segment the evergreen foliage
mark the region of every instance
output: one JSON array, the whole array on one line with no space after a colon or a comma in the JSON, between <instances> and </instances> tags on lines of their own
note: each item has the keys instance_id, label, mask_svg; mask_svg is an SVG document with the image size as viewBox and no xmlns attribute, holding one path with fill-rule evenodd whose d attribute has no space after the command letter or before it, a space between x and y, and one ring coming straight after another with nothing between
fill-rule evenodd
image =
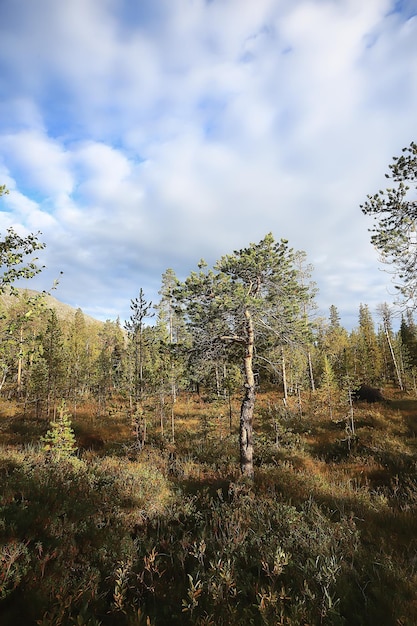
<instances>
[{"instance_id":1,"label":"evergreen foliage","mask_svg":"<svg viewBox=\"0 0 417 626\"><path fill-rule=\"evenodd\" d=\"M77 449L75 434L72 428L71 419L63 401L58 409L57 415L54 420L50 422L50 428L42 439L42 449L49 454L51 458L59 461L73 456Z\"/></svg>"},{"instance_id":2,"label":"evergreen foliage","mask_svg":"<svg viewBox=\"0 0 417 626\"><path fill-rule=\"evenodd\" d=\"M270 232L257 244L252 243L248 247L222 257L210 270L203 261L199 262L199 272L192 272L183 284L178 287L178 298L184 306L188 323L193 340L193 350L208 359L225 359L225 343L237 347L244 374L245 394L242 403L240 419L240 460L241 470L248 478L253 478L253 418L256 382L254 370L255 346L261 347L258 337L266 344L272 341L279 346L303 340L307 333L307 327L303 305L311 298L308 287L300 283L295 254L284 239L277 243Z\"/></svg>"},{"instance_id":3,"label":"evergreen foliage","mask_svg":"<svg viewBox=\"0 0 417 626\"><path fill-rule=\"evenodd\" d=\"M155 314L151 312L152 306L152 302L147 302L142 288L141 287L138 298L131 300L131 309L132 313L129 320L125 324L125 328L130 338L131 350L132 373L130 377L131 383L131 394L134 398L135 406L137 407L138 402L143 396L145 380L144 379L144 366L146 342L147 337L145 331L145 320L152 317Z\"/></svg>"},{"instance_id":4,"label":"evergreen foliage","mask_svg":"<svg viewBox=\"0 0 417 626\"><path fill-rule=\"evenodd\" d=\"M361 207L364 213L374 218L374 226L371 230L371 241L379 251L383 262L389 264L392 268L397 281L397 288L403 300L408 306L415 308L417 304L416 299L417 275L416 271L417 263L417 241L416 237L417 215L417 145L414 141L408 147L403 148L403 154L399 157L394 157L386 178L392 180L392 186L384 190L379 190L376 194L367 196L367 200Z\"/></svg>"}]
</instances>

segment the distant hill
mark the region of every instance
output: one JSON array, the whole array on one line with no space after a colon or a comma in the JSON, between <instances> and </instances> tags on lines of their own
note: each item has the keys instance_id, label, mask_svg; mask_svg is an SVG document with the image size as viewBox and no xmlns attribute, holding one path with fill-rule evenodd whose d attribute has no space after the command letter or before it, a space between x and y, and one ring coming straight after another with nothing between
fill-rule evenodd
<instances>
[{"instance_id":1,"label":"distant hill","mask_svg":"<svg viewBox=\"0 0 417 626\"><path fill-rule=\"evenodd\" d=\"M72 319L77 309L60 301L54 297L48 294L44 294L44 300L47 308L55 309L58 318L63 320ZM16 302L16 297L8 292L0 294L0 308L4 307L6 309ZM41 295L41 292L31 289L17 288L17 291L21 294L26 294L32 297L37 295ZM103 322L83 313L86 323L93 324L102 325Z\"/></svg>"}]
</instances>

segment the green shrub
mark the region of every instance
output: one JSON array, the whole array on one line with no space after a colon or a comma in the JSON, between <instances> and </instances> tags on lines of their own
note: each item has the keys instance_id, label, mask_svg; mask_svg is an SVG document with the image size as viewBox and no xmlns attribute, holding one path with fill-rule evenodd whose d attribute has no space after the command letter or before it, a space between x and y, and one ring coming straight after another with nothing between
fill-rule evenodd
<instances>
[{"instance_id":1,"label":"green shrub","mask_svg":"<svg viewBox=\"0 0 417 626\"><path fill-rule=\"evenodd\" d=\"M343 618L338 611L337 585L344 564L351 563L357 549L358 537L355 525L349 518L333 522L312 500L300 509L264 496L258 496L244 485L232 484L227 498L220 491L213 496L208 490L184 498L180 508L173 502L170 513L148 525L145 536L138 535L137 557L125 574L124 606L141 606L156 624L203 624L214 623L219 625L262 624L343 624Z\"/></svg>"},{"instance_id":2,"label":"green shrub","mask_svg":"<svg viewBox=\"0 0 417 626\"><path fill-rule=\"evenodd\" d=\"M0 605L0 622L5 625L17 623L34 624L42 618L45 624L69 624L81 614L106 618L112 591L112 573L119 562L131 558L136 552L132 535L134 526L161 510L170 494L165 481L148 467L137 464L96 460L87 463L79 459L30 450L19 454L1 450L0 467L2 474L0 517L0 551L2 567L0 599L7 597L7 605Z\"/></svg>"},{"instance_id":3,"label":"green shrub","mask_svg":"<svg viewBox=\"0 0 417 626\"><path fill-rule=\"evenodd\" d=\"M50 428L42 439L43 450L47 452L53 457L58 460L70 457L75 453L77 448L75 435L71 425L71 420L69 415L66 410L64 401L58 409L58 415L50 424Z\"/></svg>"}]
</instances>

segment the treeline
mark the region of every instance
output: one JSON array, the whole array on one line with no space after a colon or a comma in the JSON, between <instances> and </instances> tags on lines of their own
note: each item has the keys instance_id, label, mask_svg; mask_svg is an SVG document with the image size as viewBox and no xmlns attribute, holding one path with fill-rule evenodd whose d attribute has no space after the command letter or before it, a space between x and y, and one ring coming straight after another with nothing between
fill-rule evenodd
<instances>
[{"instance_id":1,"label":"treeline","mask_svg":"<svg viewBox=\"0 0 417 626\"><path fill-rule=\"evenodd\" d=\"M27 410L48 418L64 398L74 413L81 401L94 400L98 415L106 409L107 403L116 396L126 401L134 413L146 398L157 397L167 405L174 403L179 392L191 391L211 397L227 396L240 391L243 381L240 353L236 346L212 345L202 351L198 349L198 329L190 327L173 294L177 280L172 269L163 275L160 302L154 305L146 300L141 289L138 298L131 301L131 317L123 325L120 321L92 322L79 308L72 316L60 317L55 310L45 306L41 297L34 297L21 290L1 312L0 325L0 391L3 398L20 400ZM362 383L384 388L388 386L417 395L417 327L411 315L403 317L398 331L393 331L393 314L388 305L380 305L377 321L373 318L368 305L360 305L357 325L350 333L342 326L336 306L330 306L329 317L310 320L303 341L284 343L270 341L269 346L263 346L262 358L253 358L257 388L275 386L285 396L306 396L303 392L310 391L317 398L324 394L324 402L330 405L336 396L353 391Z\"/></svg>"}]
</instances>

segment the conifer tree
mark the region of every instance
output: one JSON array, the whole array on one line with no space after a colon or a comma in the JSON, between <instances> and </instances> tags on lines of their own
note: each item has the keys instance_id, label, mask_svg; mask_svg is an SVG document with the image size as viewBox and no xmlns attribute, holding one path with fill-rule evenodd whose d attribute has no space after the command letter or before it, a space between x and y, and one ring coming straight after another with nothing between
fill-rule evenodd
<instances>
[{"instance_id":1,"label":"conifer tree","mask_svg":"<svg viewBox=\"0 0 417 626\"><path fill-rule=\"evenodd\" d=\"M339 313L336 305L331 305L329 311L329 323L320 336L320 348L324 353L328 359L336 380L340 387L349 367L348 361L349 339L347 331L341 326Z\"/></svg>"},{"instance_id":2,"label":"conifer tree","mask_svg":"<svg viewBox=\"0 0 417 626\"><path fill-rule=\"evenodd\" d=\"M417 329L410 310L408 311L406 317L402 316L399 334L400 349L401 359L404 371L404 376L407 380L407 387L412 387L417 396Z\"/></svg>"},{"instance_id":3,"label":"conifer tree","mask_svg":"<svg viewBox=\"0 0 417 626\"><path fill-rule=\"evenodd\" d=\"M95 395L98 401L98 413L100 414L105 407L108 399L116 389L118 389L123 378L123 369L125 346L125 341L119 320L115 321L107 320L98 332L97 353L94 365L93 380L93 384Z\"/></svg>"},{"instance_id":4,"label":"conifer tree","mask_svg":"<svg viewBox=\"0 0 417 626\"><path fill-rule=\"evenodd\" d=\"M9 391L19 398L23 397L27 391L26 385L30 375L30 371L34 356L39 350L39 338L45 319L45 303L42 295L31 295L25 291L15 293L10 304L2 317L1 322L3 329L0 354L5 357L8 365L9 383Z\"/></svg>"},{"instance_id":5,"label":"conifer tree","mask_svg":"<svg viewBox=\"0 0 417 626\"><path fill-rule=\"evenodd\" d=\"M393 182L387 190L379 190L376 194L367 196L367 200L361 207L364 214L374 217L374 226L371 230L371 241L380 253L382 262L388 264L396 277L398 293L408 306L415 309L417 303L416 299L417 287L417 236L417 145L414 141L409 146L404 148L400 157L394 157L392 162L389 166L389 173L384 176Z\"/></svg>"},{"instance_id":6,"label":"conifer tree","mask_svg":"<svg viewBox=\"0 0 417 626\"><path fill-rule=\"evenodd\" d=\"M75 312L73 319L67 324L66 341L67 362L66 373L68 393L73 402L74 411L76 411L77 401L85 395L88 389L89 370L91 369L91 341L92 329L87 329L85 318L82 311L79 307Z\"/></svg>"},{"instance_id":7,"label":"conifer tree","mask_svg":"<svg viewBox=\"0 0 417 626\"><path fill-rule=\"evenodd\" d=\"M73 456L77 448L75 436L71 423L70 417L66 409L65 403L62 401L55 418L50 424L50 428L42 439L43 449L46 452L55 460L59 461Z\"/></svg>"},{"instance_id":8,"label":"conifer tree","mask_svg":"<svg viewBox=\"0 0 417 626\"><path fill-rule=\"evenodd\" d=\"M49 310L49 318L42 339L42 357L46 365L47 377L47 414L49 415L51 408L55 410L56 397L64 395L64 388L66 384L65 371L66 352L64 346L64 339L61 324L54 309Z\"/></svg>"},{"instance_id":9,"label":"conifer tree","mask_svg":"<svg viewBox=\"0 0 417 626\"><path fill-rule=\"evenodd\" d=\"M407 361L412 368L417 367L417 328L412 316L411 311L407 311L406 316L402 316L400 328L400 334L402 345L406 351L407 355Z\"/></svg>"},{"instance_id":10,"label":"conifer tree","mask_svg":"<svg viewBox=\"0 0 417 626\"><path fill-rule=\"evenodd\" d=\"M340 391L330 361L326 355L324 355L323 362L323 371L319 391L315 396L315 400L327 413L330 420L337 418L337 410L340 404Z\"/></svg>"},{"instance_id":11,"label":"conifer tree","mask_svg":"<svg viewBox=\"0 0 417 626\"><path fill-rule=\"evenodd\" d=\"M135 409L137 409L138 402L142 397L144 389L144 363L146 342L146 338L144 332L145 324L145 320L154 316L154 312L151 312L152 306L152 302L147 302L142 288L140 287L139 296L131 301L130 307L132 312L129 320L125 322L125 329L127 330L130 342L133 364L133 374L132 378L133 396L135 405Z\"/></svg>"},{"instance_id":12,"label":"conifer tree","mask_svg":"<svg viewBox=\"0 0 417 626\"><path fill-rule=\"evenodd\" d=\"M182 311L177 298L177 290L180 283L173 269L168 268L162 276L162 285L159 293L161 297L159 302L155 307L158 314L158 323L160 328L164 327L166 330L166 338L161 344L161 351L169 362L170 382L169 380L172 403L175 404L177 395L177 388L180 382L184 377L185 373L184 362L184 348L188 341L186 325Z\"/></svg>"},{"instance_id":13,"label":"conifer tree","mask_svg":"<svg viewBox=\"0 0 417 626\"><path fill-rule=\"evenodd\" d=\"M199 272L192 272L177 292L184 306L192 335L199 334L204 349L227 342L239 347L241 362L243 367L245 392L241 407L239 437L240 447L240 463L242 474L253 478L253 416L255 404L256 386L254 367L258 337L269 337L279 345L284 345L305 331L305 320L300 314L303 302L309 297L308 288L299 284L293 249L289 248L286 239L276 243L271 233L258 243L224 256L209 270L204 262L199 263Z\"/></svg>"},{"instance_id":14,"label":"conifer tree","mask_svg":"<svg viewBox=\"0 0 417 626\"><path fill-rule=\"evenodd\" d=\"M359 325L354 343L355 363L355 378L360 383L366 383L372 385L378 384L381 376L382 370L381 356L379 348L373 320L368 305L360 304L359 311Z\"/></svg>"},{"instance_id":15,"label":"conifer tree","mask_svg":"<svg viewBox=\"0 0 417 626\"><path fill-rule=\"evenodd\" d=\"M158 321L167 328L168 338L170 344L179 343L181 331L184 329L184 322L176 302L176 290L179 284L179 281L173 269L169 267L162 276L161 282L162 282L159 294L161 298L159 302L155 307L158 313Z\"/></svg>"}]
</instances>

